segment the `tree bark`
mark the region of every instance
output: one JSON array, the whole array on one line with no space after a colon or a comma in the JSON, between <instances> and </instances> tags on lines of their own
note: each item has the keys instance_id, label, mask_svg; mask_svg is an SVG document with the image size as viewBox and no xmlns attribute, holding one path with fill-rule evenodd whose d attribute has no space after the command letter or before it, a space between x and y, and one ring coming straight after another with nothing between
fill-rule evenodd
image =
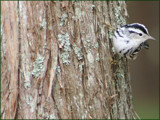
<instances>
[{"instance_id":1,"label":"tree bark","mask_svg":"<svg viewBox=\"0 0 160 120\"><path fill-rule=\"evenodd\" d=\"M98 1L94 2L88 1L65 1L61 2L47 1L2 1L1 30L1 68L2 66L1 75L1 118L4 119L72 119L81 119L85 118L90 119L94 118L117 119L133 119L134 117L130 80L127 61L125 59L119 60L112 47L112 41L113 31L105 25L106 22L115 28L126 23L125 18L127 16L126 5L124 1Z\"/></svg>"}]
</instances>

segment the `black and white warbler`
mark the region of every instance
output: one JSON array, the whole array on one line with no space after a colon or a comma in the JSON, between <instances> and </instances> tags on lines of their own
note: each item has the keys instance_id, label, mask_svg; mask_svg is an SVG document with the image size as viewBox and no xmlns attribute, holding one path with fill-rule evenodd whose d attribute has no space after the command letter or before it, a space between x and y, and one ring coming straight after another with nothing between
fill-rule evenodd
<instances>
[{"instance_id":1,"label":"black and white warbler","mask_svg":"<svg viewBox=\"0 0 160 120\"><path fill-rule=\"evenodd\" d=\"M129 59L134 59L132 60L136 59L137 55L138 52L143 48L144 48L148 49L149 47L148 43L146 41L149 39L155 40L155 38L153 38L153 37L149 35L147 28L143 25L138 23L134 23L132 24L124 25L119 28L116 30L115 30L113 38L113 45L115 49L116 53L118 53L120 57L125 57Z\"/></svg>"}]
</instances>

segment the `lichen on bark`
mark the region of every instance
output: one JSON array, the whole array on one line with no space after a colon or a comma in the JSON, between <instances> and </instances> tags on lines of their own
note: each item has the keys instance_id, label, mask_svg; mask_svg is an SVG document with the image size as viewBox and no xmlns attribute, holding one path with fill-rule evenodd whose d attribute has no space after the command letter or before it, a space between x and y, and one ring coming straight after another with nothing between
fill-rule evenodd
<instances>
[{"instance_id":1,"label":"lichen on bark","mask_svg":"<svg viewBox=\"0 0 160 120\"><path fill-rule=\"evenodd\" d=\"M23 119L93 119L97 118L102 119L134 119L130 81L127 61L124 59L120 60L116 63L109 61L112 60L118 60L118 58L114 51L112 44L112 40L113 32L105 24L106 22L115 28L125 23L125 19L127 14L125 1L7 1L3 1L2 12L2 58L1 57L2 65L2 106L1 108L2 118ZM9 12L4 11L4 9L11 10L10 7L15 11L9 11L19 15L17 15L11 18ZM7 112L12 109L14 111ZM15 90L9 91L8 90L14 89ZM14 50L13 47L17 46ZM12 24L17 22L17 24Z\"/></svg>"}]
</instances>

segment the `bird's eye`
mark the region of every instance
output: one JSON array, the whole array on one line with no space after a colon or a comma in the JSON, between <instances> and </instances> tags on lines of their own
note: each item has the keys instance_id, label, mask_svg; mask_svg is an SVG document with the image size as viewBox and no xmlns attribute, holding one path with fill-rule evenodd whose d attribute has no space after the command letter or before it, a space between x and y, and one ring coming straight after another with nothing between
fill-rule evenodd
<instances>
[{"instance_id":1,"label":"bird's eye","mask_svg":"<svg viewBox=\"0 0 160 120\"><path fill-rule=\"evenodd\" d=\"M139 36L142 36L142 33L139 33Z\"/></svg>"}]
</instances>

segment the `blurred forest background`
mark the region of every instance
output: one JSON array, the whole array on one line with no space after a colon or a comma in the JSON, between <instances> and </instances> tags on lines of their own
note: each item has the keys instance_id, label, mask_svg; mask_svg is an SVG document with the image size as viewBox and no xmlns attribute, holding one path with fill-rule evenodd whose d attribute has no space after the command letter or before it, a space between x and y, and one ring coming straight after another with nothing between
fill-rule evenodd
<instances>
[{"instance_id":1,"label":"blurred forest background","mask_svg":"<svg viewBox=\"0 0 160 120\"><path fill-rule=\"evenodd\" d=\"M159 117L159 1L128 1L127 3L126 1L129 17L127 21L129 23L134 23L136 22L144 24L147 28L151 36L152 36L157 39L155 40L157 41L149 40L148 42L150 46L149 50L142 50L139 54L137 59L133 61L129 61L130 67L129 65L132 86L133 100L134 107L138 115L143 119L147 118L158 119Z\"/></svg>"}]
</instances>

